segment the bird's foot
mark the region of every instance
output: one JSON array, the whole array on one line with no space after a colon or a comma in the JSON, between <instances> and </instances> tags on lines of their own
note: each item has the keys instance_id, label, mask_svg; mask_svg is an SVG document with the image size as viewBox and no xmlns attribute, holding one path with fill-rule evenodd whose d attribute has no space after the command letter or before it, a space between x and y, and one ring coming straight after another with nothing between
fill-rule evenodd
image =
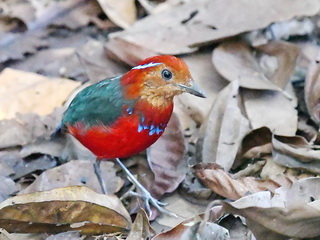
<instances>
[{"instance_id":1,"label":"bird's foot","mask_svg":"<svg viewBox=\"0 0 320 240\"><path fill-rule=\"evenodd\" d=\"M129 191L122 196L121 199L123 199L129 197L133 197L131 196L137 197L143 200L145 204L145 209L149 217L149 219L152 215L152 211L150 206L152 206L157 209L160 213L168 215L177 218L178 216L174 213L167 210L162 206L165 206L169 204L160 201L156 199L143 187L143 188L139 190L143 193L140 194L132 191Z\"/></svg>"},{"instance_id":2,"label":"bird's foot","mask_svg":"<svg viewBox=\"0 0 320 240\"><path fill-rule=\"evenodd\" d=\"M101 169L100 165L101 161L97 159L93 165L94 171L97 177L99 183L101 187L102 193L105 194L107 193L106 188L106 186L101 174Z\"/></svg>"},{"instance_id":3,"label":"bird's foot","mask_svg":"<svg viewBox=\"0 0 320 240\"><path fill-rule=\"evenodd\" d=\"M146 188L139 182L118 158L114 159L117 161L119 165L126 174L129 180L132 182L136 189L138 189L141 193L141 194L131 191L127 192L122 198L122 199L127 197L129 196L133 196L141 198L145 203L145 208L150 218L152 214L152 213L150 205L156 208L159 212L170 216L177 217L179 217L177 215L163 208L163 206L168 205L166 204L161 202L154 198Z\"/></svg>"}]
</instances>

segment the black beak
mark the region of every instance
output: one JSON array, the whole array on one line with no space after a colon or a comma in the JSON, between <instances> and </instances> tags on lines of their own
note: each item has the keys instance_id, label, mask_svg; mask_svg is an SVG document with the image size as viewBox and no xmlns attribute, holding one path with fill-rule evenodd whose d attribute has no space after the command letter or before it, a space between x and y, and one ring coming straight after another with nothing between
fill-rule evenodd
<instances>
[{"instance_id":1,"label":"black beak","mask_svg":"<svg viewBox=\"0 0 320 240\"><path fill-rule=\"evenodd\" d=\"M184 91L194 95L202 98L206 98L206 95L201 89L195 82L191 81L191 85L189 86L188 86L181 84L177 84L180 88L184 90Z\"/></svg>"}]
</instances>

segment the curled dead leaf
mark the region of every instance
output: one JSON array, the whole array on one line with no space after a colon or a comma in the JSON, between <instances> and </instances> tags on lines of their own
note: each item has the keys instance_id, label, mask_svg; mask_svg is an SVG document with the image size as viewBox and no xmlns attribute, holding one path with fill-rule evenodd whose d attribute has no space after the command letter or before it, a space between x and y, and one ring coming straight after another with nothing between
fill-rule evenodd
<instances>
[{"instance_id":1,"label":"curled dead leaf","mask_svg":"<svg viewBox=\"0 0 320 240\"><path fill-rule=\"evenodd\" d=\"M114 23L123 28L127 28L135 22L137 17L137 11L134 0L123 0L119 1L107 0L98 0L99 3L105 13Z\"/></svg>"},{"instance_id":2,"label":"curled dead leaf","mask_svg":"<svg viewBox=\"0 0 320 240\"><path fill-rule=\"evenodd\" d=\"M248 44L244 42L238 41L229 41L222 44L215 48L213 52L212 59L214 65L218 72L226 79L230 81L238 80L241 87L253 89L276 90L280 90L280 88L270 81L264 74L252 50Z\"/></svg>"},{"instance_id":3,"label":"curled dead leaf","mask_svg":"<svg viewBox=\"0 0 320 240\"><path fill-rule=\"evenodd\" d=\"M146 212L142 209L140 208L135 219L135 220L132 225L130 232L127 237L126 239L129 240L134 240L151 239L151 237L155 235L155 231L154 230L150 225Z\"/></svg>"},{"instance_id":4,"label":"curled dead leaf","mask_svg":"<svg viewBox=\"0 0 320 240\"><path fill-rule=\"evenodd\" d=\"M297 57L299 56L300 52L300 48L295 44L290 43L282 41L272 41L266 44L258 46L256 48L266 54L277 57L277 68L272 76L271 75L270 81L279 87L279 88L284 89L289 81L293 73L296 66Z\"/></svg>"},{"instance_id":5,"label":"curled dead leaf","mask_svg":"<svg viewBox=\"0 0 320 240\"><path fill-rule=\"evenodd\" d=\"M114 232L126 232L129 230L131 223L130 217L120 200L115 195L109 195L99 194L85 187L75 186L73 187L62 188L44 192L38 192L30 194L22 195L10 198L0 204L0 226L10 232L28 233L31 232L51 232L49 233L77 230L84 234L98 234Z\"/></svg>"},{"instance_id":6,"label":"curled dead leaf","mask_svg":"<svg viewBox=\"0 0 320 240\"><path fill-rule=\"evenodd\" d=\"M252 30L263 28L274 22L290 19L295 16L308 15L314 15L320 10L320 5L318 1L314 0L310 0L302 2L289 0L249 1L244 0L240 1L238 0L218 1L206 0L201 2L195 1L189 1L178 4L168 9L144 18L138 21L125 31L111 34L109 38L115 38L127 41L136 45L142 46L148 49L156 49L159 54L177 54L188 53L196 51L198 46L208 44L212 42ZM290 10L285 7L290 5Z\"/></svg>"},{"instance_id":7,"label":"curled dead leaf","mask_svg":"<svg viewBox=\"0 0 320 240\"><path fill-rule=\"evenodd\" d=\"M158 234L151 240L165 240L178 239L185 240L202 239L206 239L225 240L229 239L229 234L228 230L214 223L222 214L221 208L220 206L215 208L211 209L211 214L215 216L214 220L205 219L203 214L197 215L182 222L170 230Z\"/></svg>"},{"instance_id":8,"label":"curled dead leaf","mask_svg":"<svg viewBox=\"0 0 320 240\"><path fill-rule=\"evenodd\" d=\"M320 56L320 52L319 52L317 57L311 61L305 81L305 101L310 115L314 121L318 124L320 123L320 99L319 95L320 87Z\"/></svg>"},{"instance_id":9,"label":"curled dead leaf","mask_svg":"<svg viewBox=\"0 0 320 240\"><path fill-rule=\"evenodd\" d=\"M186 149L186 143L181 127L178 117L173 113L165 131L158 141L151 146L147 151L148 157L148 162L151 169L154 174L154 179L150 184L149 182L151 192L155 197L159 198L165 193L169 193L174 191L179 185L183 180L187 171L187 163L185 159Z\"/></svg>"},{"instance_id":10,"label":"curled dead leaf","mask_svg":"<svg viewBox=\"0 0 320 240\"><path fill-rule=\"evenodd\" d=\"M93 161L85 160L73 160L54 168L48 170L44 172L31 184L26 188L19 192L19 194L23 194L30 193L38 191L47 191L52 189L70 186L75 185L83 185L88 187L100 193L101 192L101 188L96 177L93 173ZM116 172L114 168L114 164L111 162L102 162L101 165L102 173L102 177L106 184L106 190L108 194L112 194L116 192L120 189L123 184L123 180L119 177L116 176Z\"/></svg>"},{"instance_id":11,"label":"curled dead leaf","mask_svg":"<svg viewBox=\"0 0 320 240\"><path fill-rule=\"evenodd\" d=\"M219 195L229 199L236 200L247 195L248 194L268 190L272 192L281 186L290 186L291 182L284 179L260 179L253 177L242 177L236 180L233 175L226 172L219 166L213 163L211 164L199 164L195 166L196 175L200 178L203 183Z\"/></svg>"},{"instance_id":12,"label":"curled dead leaf","mask_svg":"<svg viewBox=\"0 0 320 240\"><path fill-rule=\"evenodd\" d=\"M106 44L106 48L109 52L110 58L114 58L114 59L119 61L119 60L131 66L134 66L145 58L157 55L159 54L156 51L152 50L140 45L131 42L123 39L114 38L110 38Z\"/></svg>"},{"instance_id":13,"label":"curled dead leaf","mask_svg":"<svg viewBox=\"0 0 320 240\"><path fill-rule=\"evenodd\" d=\"M247 89L243 89L242 93L244 104L245 110L250 121L252 128L255 129L263 127L267 127L275 134L281 135L294 136L297 130L298 120L298 113L296 109L295 102L285 96L282 92L276 91L262 91Z\"/></svg>"},{"instance_id":14,"label":"curled dead leaf","mask_svg":"<svg viewBox=\"0 0 320 240\"><path fill-rule=\"evenodd\" d=\"M32 112L41 115L45 115L51 113L54 108L61 106L68 96L80 83L66 79L58 78L49 78L33 73L16 70L6 68L8 69L3 70L0 76L0 82L1 86L0 95L0 119L7 119L14 118L17 113L27 113Z\"/></svg>"},{"instance_id":15,"label":"curled dead leaf","mask_svg":"<svg viewBox=\"0 0 320 240\"><path fill-rule=\"evenodd\" d=\"M45 116L40 116L32 113L26 114L17 114L16 119L9 119L0 120L0 149L13 147L20 146L33 143L40 139L50 138L49 137L59 123L62 112L58 108L53 114Z\"/></svg>"},{"instance_id":16,"label":"curled dead leaf","mask_svg":"<svg viewBox=\"0 0 320 240\"><path fill-rule=\"evenodd\" d=\"M320 236L319 223L320 225L320 206L318 186L320 182L320 178L309 178L295 182L291 187L282 187L276 190L275 196L271 198L270 192L260 192L242 198L234 202L223 201L222 203L223 209L227 212L245 217L247 225L254 234L257 239L272 240L276 239L301 238L314 238Z\"/></svg>"},{"instance_id":17,"label":"curled dead leaf","mask_svg":"<svg viewBox=\"0 0 320 240\"><path fill-rule=\"evenodd\" d=\"M220 165L228 171L233 164L239 147L243 137L246 135L250 128L248 120L242 114L238 104L239 98L238 92L239 88L237 80L228 85L225 89L220 92L215 101L206 120L201 126L199 134L199 139L197 143L197 154L199 154L203 162L207 163L214 162Z\"/></svg>"},{"instance_id":18,"label":"curled dead leaf","mask_svg":"<svg viewBox=\"0 0 320 240\"><path fill-rule=\"evenodd\" d=\"M276 163L286 167L299 169L313 173L320 174L320 151L306 141L304 137L298 136L288 137L284 136L280 136L274 135L272 139L273 152L272 150L273 159Z\"/></svg>"},{"instance_id":19,"label":"curled dead leaf","mask_svg":"<svg viewBox=\"0 0 320 240\"><path fill-rule=\"evenodd\" d=\"M235 161L233 165L233 169L239 167L242 163L242 159L243 157L248 158L258 158L265 154L271 153L271 146L269 147L265 147L263 146L270 145L271 145L272 134L270 130L266 127L260 127L262 128L255 129L248 133L242 140L242 142L238 150L237 155Z\"/></svg>"}]
</instances>

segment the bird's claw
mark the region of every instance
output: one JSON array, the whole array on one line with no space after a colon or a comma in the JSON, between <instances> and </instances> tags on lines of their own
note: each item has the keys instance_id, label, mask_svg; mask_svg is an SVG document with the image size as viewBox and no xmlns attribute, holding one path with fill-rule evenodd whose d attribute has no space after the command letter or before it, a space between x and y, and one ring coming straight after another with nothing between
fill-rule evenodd
<instances>
[{"instance_id":1,"label":"bird's claw","mask_svg":"<svg viewBox=\"0 0 320 240\"><path fill-rule=\"evenodd\" d=\"M162 207L168 205L168 203L165 203L158 200L151 196L152 195L148 192L143 192L143 194L139 194L135 192L131 191L130 191L126 193L120 198L123 199L132 196L137 197L144 200L145 204L145 209L149 218L152 216L152 211L150 205L154 207L161 213L174 217L179 217L174 213L169 211Z\"/></svg>"}]
</instances>

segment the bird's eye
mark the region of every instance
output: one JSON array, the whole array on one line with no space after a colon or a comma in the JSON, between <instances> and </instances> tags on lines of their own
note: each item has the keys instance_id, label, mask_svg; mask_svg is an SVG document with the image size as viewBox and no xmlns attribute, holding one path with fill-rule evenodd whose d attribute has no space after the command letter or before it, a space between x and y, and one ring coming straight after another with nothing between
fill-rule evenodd
<instances>
[{"instance_id":1,"label":"bird's eye","mask_svg":"<svg viewBox=\"0 0 320 240\"><path fill-rule=\"evenodd\" d=\"M173 75L172 72L167 69L164 69L161 74L163 79L165 80L169 80L172 79Z\"/></svg>"}]
</instances>

